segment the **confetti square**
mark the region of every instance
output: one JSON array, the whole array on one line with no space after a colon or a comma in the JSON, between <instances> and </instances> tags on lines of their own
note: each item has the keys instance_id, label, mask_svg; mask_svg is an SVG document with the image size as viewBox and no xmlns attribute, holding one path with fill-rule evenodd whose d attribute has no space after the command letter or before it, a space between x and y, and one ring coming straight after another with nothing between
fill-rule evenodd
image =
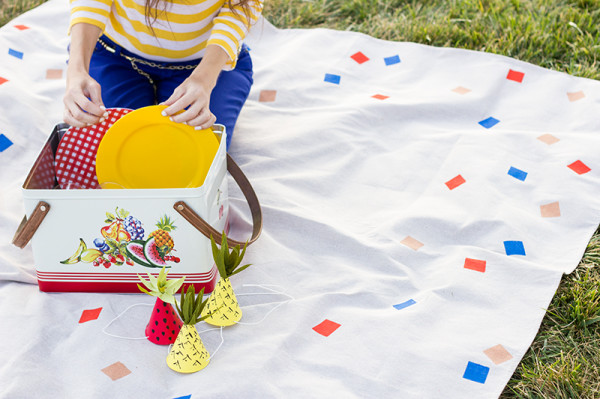
<instances>
[{"instance_id":1,"label":"confetti square","mask_svg":"<svg viewBox=\"0 0 600 399\"><path fill-rule=\"evenodd\" d=\"M324 79L325 82L327 82L335 84L340 84L341 78L341 76L339 75L332 74L326 73Z\"/></svg>"},{"instance_id":2,"label":"confetti square","mask_svg":"<svg viewBox=\"0 0 600 399\"><path fill-rule=\"evenodd\" d=\"M504 241L504 243L505 251L508 256L513 255L521 255L525 256L526 255L523 243L522 241Z\"/></svg>"},{"instance_id":3,"label":"confetti square","mask_svg":"<svg viewBox=\"0 0 600 399\"><path fill-rule=\"evenodd\" d=\"M457 87L451 90L452 91L459 94L463 95L468 93L472 91L471 90L467 88L460 86Z\"/></svg>"},{"instance_id":4,"label":"confetti square","mask_svg":"<svg viewBox=\"0 0 600 399\"><path fill-rule=\"evenodd\" d=\"M417 250L423 246L424 246L424 244L410 236L405 237L400 243L416 251Z\"/></svg>"},{"instance_id":5,"label":"confetti square","mask_svg":"<svg viewBox=\"0 0 600 399\"><path fill-rule=\"evenodd\" d=\"M524 77L524 73L510 69L509 70L506 79L511 80L516 82L521 83Z\"/></svg>"},{"instance_id":6,"label":"confetti square","mask_svg":"<svg viewBox=\"0 0 600 399\"><path fill-rule=\"evenodd\" d=\"M313 328L313 330L322 335L326 337L330 336L336 330L342 325L335 322L325 319L323 322Z\"/></svg>"},{"instance_id":7,"label":"confetti square","mask_svg":"<svg viewBox=\"0 0 600 399\"><path fill-rule=\"evenodd\" d=\"M447 187L451 190L452 190L466 182L466 181L460 174L445 183Z\"/></svg>"},{"instance_id":8,"label":"confetti square","mask_svg":"<svg viewBox=\"0 0 600 399\"><path fill-rule=\"evenodd\" d=\"M274 102L276 98L276 95L277 91L275 90L261 90L260 94L259 95L259 102Z\"/></svg>"},{"instance_id":9,"label":"confetti square","mask_svg":"<svg viewBox=\"0 0 600 399\"><path fill-rule=\"evenodd\" d=\"M102 310L102 307L99 308L86 310L85 309L82 313L79 322L81 324L89 321L96 320L99 316Z\"/></svg>"},{"instance_id":10,"label":"confetti square","mask_svg":"<svg viewBox=\"0 0 600 399\"><path fill-rule=\"evenodd\" d=\"M494 346L483 351L485 355L489 357L496 365L503 363L513 358L513 357L502 345L498 344L499 345Z\"/></svg>"},{"instance_id":11,"label":"confetti square","mask_svg":"<svg viewBox=\"0 0 600 399\"><path fill-rule=\"evenodd\" d=\"M351 58L359 64L369 61L369 59L366 55L359 51L351 56L350 58Z\"/></svg>"},{"instance_id":12,"label":"confetti square","mask_svg":"<svg viewBox=\"0 0 600 399\"><path fill-rule=\"evenodd\" d=\"M6 79L2 77L0 77L0 85L6 82L8 82L8 79Z\"/></svg>"},{"instance_id":13,"label":"confetti square","mask_svg":"<svg viewBox=\"0 0 600 399\"><path fill-rule=\"evenodd\" d=\"M393 55L395 56L392 56L384 58L385 65L388 66L400 63L401 61L400 57L397 55Z\"/></svg>"},{"instance_id":14,"label":"confetti square","mask_svg":"<svg viewBox=\"0 0 600 399\"><path fill-rule=\"evenodd\" d=\"M463 378L476 382L483 384L486 381L490 368L470 361L469 361L463 376Z\"/></svg>"},{"instance_id":15,"label":"confetti square","mask_svg":"<svg viewBox=\"0 0 600 399\"><path fill-rule=\"evenodd\" d=\"M122 362L117 362L101 370L104 373L114 381L115 381L128 375L132 373Z\"/></svg>"},{"instance_id":16,"label":"confetti square","mask_svg":"<svg viewBox=\"0 0 600 399\"><path fill-rule=\"evenodd\" d=\"M498 119L491 117L490 117L478 122L478 123L485 128L489 129L490 128L491 128L500 122Z\"/></svg>"},{"instance_id":17,"label":"confetti square","mask_svg":"<svg viewBox=\"0 0 600 399\"><path fill-rule=\"evenodd\" d=\"M63 74L63 70L59 69L48 69L46 72L46 79L61 79Z\"/></svg>"},{"instance_id":18,"label":"confetti square","mask_svg":"<svg viewBox=\"0 0 600 399\"><path fill-rule=\"evenodd\" d=\"M578 160L567 166L579 175L584 174L590 171L591 171L591 169L581 161L579 160Z\"/></svg>"},{"instance_id":19,"label":"confetti square","mask_svg":"<svg viewBox=\"0 0 600 399\"><path fill-rule=\"evenodd\" d=\"M528 173L515 167L511 166L507 174L519 180L524 181L525 181L526 177L527 177Z\"/></svg>"},{"instance_id":20,"label":"confetti square","mask_svg":"<svg viewBox=\"0 0 600 399\"><path fill-rule=\"evenodd\" d=\"M191 399L192 395L190 394L188 395L187 395L175 398L173 399Z\"/></svg>"},{"instance_id":21,"label":"confetti square","mask_svg":"<svg viewBox=\"0 0 600 399\"><path fill-rule=\"evenodd\" d=\"M390 97L385 95L380 94L376 94L371 97L377 99L381 100L384 100Z\"/></svg>"},{"instance_id":22,"label":"confetti square","mask_svg":"<svg viewBox=\"0 0 600 399\"><path fill-rule=\"evenodd\" d=\"M410 299L402 303L394 305L393 306L395 309L400 310L408 307L412 305L416 304L416 301L412 299Z\"/></svg>"},{"instance_id":23,"label":"confetti square","mask_svg":"<svg viewBox=\"0 0 600 399\"><path fill-rule=\"evenodd\" d=\"M8 54L17 58L22 59L23 59L24 53L13 49L9 48Z\"/></svg>"},{"instance_id":24,"label":"confetti square","mask_svg":"<svg viewBox=\"0 0 600 399\"><path fill-rule=\"evenodd\" d=\"M583 91L579 91L577 92L568 92L567 95L570 102L578 101L579 100L585 97L585 95Z\"/></svg>"},{"instance_id":25,"label":"confetti square","mask_svg":"<svg viewBox=\"0 0 600 399\"><path fill-rule=\"evenodd\" d=\"M545 218L554 217L560 217L561 215L559 204L559 202L553 202L548 204L542 205L540 206L540 210L541 216Z\"/></svg>"},{"instance_id":26,"label":"confetti square","mask_svg":"<svg viewBox=\"0 0 600 399\"><path fill-rule=\"evenodd\" d=\"M550 134L545 134L538 137L537 138L537 139L546 144L551 145L556 143L561 140L559 139L554 136Z\"/></svg>"},{"instance_id":27,"label":"confetti square","mask_svg":"<svg viewBox=\"0 0 600 399\"><path fill-rule=\"evenodd\" d=\"M25 30L29 29L29 27L25 25L19 24L21 25L14 25L15 28L19 30Z\"/></svg>"},{"instance_id":28,"label":"confetti square","mask_svg":"<svg viewBox=\"0 0 600 399\"><path fill-rule=\"evenodd\" d=\"M466 258L465 257L464 268L484 273L486 269L486 261L484 260L475 259L471 258Z\"/></svg>"},{"instance_id":29,"label":"confetti square","mask_svg":"<svg viewBox=\"0 0 600 399\"><path fill-rule=\"evenodd\" d=\"M4 134L0 134L0 152L2 152L8 148L12 145L13 145L13 142L9 139Z\"/></svg>"}]
</instances>

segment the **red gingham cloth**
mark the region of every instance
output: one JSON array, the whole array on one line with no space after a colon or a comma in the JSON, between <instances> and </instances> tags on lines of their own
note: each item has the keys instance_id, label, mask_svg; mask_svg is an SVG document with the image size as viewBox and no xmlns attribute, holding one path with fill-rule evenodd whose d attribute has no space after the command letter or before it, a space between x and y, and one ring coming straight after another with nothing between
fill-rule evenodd
<instances>
[{"instance_id":1,"label":"red gingham cloth","mask_svg":"<svg viewBox=\"0 0 600 399\"><path fill-rule=\"evenodd\" d=\"M82 128L74 127L69 128L61 140L57 149L55 160L55 166L56 176L59 184L62 189L95 189L100 188L96 175L96 156L99 144L108 129L121 117L131 111L131 109L121 108L107 108L108 116L102 123Z\"/></svg>"}]
</instances>

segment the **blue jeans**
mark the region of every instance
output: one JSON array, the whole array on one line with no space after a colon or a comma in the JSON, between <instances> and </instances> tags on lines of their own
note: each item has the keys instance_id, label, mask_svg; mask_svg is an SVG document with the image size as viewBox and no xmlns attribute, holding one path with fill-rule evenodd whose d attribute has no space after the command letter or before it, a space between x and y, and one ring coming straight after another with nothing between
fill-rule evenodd
<instances>
[{"instance_id":1,"label":"blue jeans","mask_svg":"<svg viewBox=\"0 0 600 399\"><path fill-rule=\"evenodd\" d=\"M157 62L144 59L124 49L103 35L100 39L116 52L111 52L98 42L90 62L90 75L101 85L103 103L107 108L118 107L134 109L157 104L168 99L176 88L190 75L193 69L165 69L160 67L187 66L195 67L201 59L185 62ZM225 126L227 133L227 148L229 148L235 125L241 109L247 98L253 81L253 70L251 58L245 45L243 45L239 55L235 70L229 71L222 71L211 94L209 108L216 117L216 122ZM140 63L136 63L138 69L149 76L153 80L153 85L148 78L134 69L131 62L120 54L151 62L160 66L151 66Z\"/></svg>"}]
</instances>

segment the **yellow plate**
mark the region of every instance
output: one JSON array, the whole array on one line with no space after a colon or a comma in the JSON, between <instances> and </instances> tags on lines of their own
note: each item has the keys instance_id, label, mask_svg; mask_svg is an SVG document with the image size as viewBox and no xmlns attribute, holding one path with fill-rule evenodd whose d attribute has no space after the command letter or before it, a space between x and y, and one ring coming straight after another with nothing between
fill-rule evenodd
<instances>
[{"instance_id":1,"label":"yellow plate","mask_svg":"<svg viewBox=\"0 0 600 399\"><path fill-rule=\"evenodd\" d=\"M176 123L161 115L161 111L167 106L150 106L135 110L122 117L108 129L99 145L96 158L96 174L102 188L150 189L157 188L181 188L198 187L202 185L219 146L218 140L212 129L196 130L192 127L181 123Z\"/></svg>"}]
</instances>

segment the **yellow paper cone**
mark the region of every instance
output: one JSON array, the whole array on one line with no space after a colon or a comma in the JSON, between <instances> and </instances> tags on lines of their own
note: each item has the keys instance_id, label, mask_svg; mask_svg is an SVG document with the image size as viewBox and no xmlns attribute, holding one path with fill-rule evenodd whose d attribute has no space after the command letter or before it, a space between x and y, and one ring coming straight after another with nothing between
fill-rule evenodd
<instances>
[{"instance_id":1,"label":"yellow paper cone","mask_svg":"<svg viewBox=\"0 0 600 399\"><path fill-rule=\"evenodd\" d=\"M213 313L210 317L204 320L206 323L216 326L230 326L241 320L242 312L240 308L236 297L234 293L230 282L228 278L221 278L218 282L207 303L202 312L202 316Z\"/></svg>"},{"instance_id":2,"label":"yellow paper cone","mask_svg":"<svg viewBox=\"0 0 600 399\"><path fill-rule=\"evenodd\" d=\"M197 331L194 325L183 325L172 348L166 359L168 366L175 371L182 373L191 373L199 371L208 365L210 359L210 355L203 344Z\"/></svg>"}]
</instances>

